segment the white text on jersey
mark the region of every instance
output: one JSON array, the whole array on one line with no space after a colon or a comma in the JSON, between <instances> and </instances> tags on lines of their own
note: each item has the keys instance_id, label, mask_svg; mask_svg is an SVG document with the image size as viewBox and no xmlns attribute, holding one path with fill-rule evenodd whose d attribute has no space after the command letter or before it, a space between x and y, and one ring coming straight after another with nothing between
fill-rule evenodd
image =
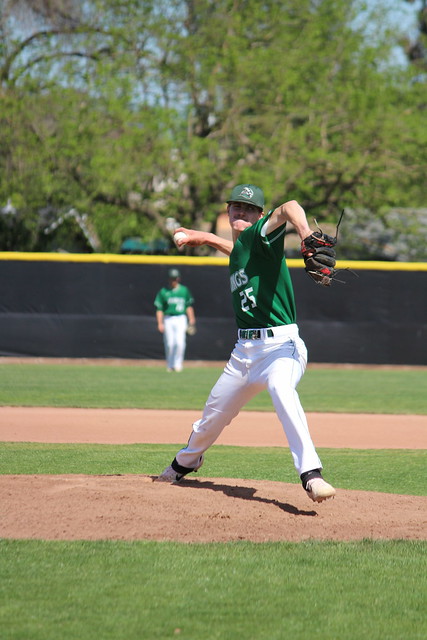
<instances>
[{"instance_id":1,"label":"white text on jersey","mask_svg":"<svg viewBox=\"0 0 427 640\"><path fill-rule=\"evenodd\" d=\"M243 268L237 271L230 276L230 287L232 293L242 286L246 285L249 281L249 279L245 272Z\"/></svg>"}]
</instances>

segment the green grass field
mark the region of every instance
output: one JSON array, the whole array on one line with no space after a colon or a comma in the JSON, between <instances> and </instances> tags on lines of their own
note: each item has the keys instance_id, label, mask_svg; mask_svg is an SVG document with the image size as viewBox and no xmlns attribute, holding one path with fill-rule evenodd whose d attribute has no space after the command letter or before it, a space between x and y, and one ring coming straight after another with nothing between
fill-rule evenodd
<instances>
[{"instance_id":1,"label":"green grass field","mask_svg":"<svg viewBox=\"0 0 427 640\"><path fill-rule=\"evenodd\" d=\"M425 619L425 560L427 545L419 542L291 543L252 544L247 542L199 545L149 542L51 542L2 540L0 544L1 571L0 592L0 624L2 640L92 640L163 640L177 638L184 640L234 640L240 637L251 640L316 639L388 640L425 639L427 630Z\"/></svg>"},{"instance_id":2,"label":"green grass field","mask_svg":"<svg viewBox=\"0 0 427 640\"><path fill-rule=\"evenodd\" d=\"M150 640L176 638L196 640L304 640L311 635L318 640L411 640L427 638L426 604L427 598L427 542L393 541L270 543L185 544L147 541L134 542L88 541L68 542L0 539L0 640ZM0 401L1 405L101 407L201 408L220 369L188 369L179 375L168 374L160 368L31 364L25 365L0 365ZM426 371L320 369L308 371L299 389L305 410L427 414ZM27 443L0 443L0 474L64 473L157 473L176 451L176 445L58 445ZM332 483L343 488L426 495L426 451L401 450L363 451L320 449L320 454ZM206 462L210 476L296 481L289 455L280 448L248 448L213 446ZM260 394L249 409L272 410L269 398Z\"/></svg>"},{"instance_id":3,"label":"green grass field","mask_svg":"<svg viewBox=\"0 0 427 640\"><path fill-rule=\"evenodd\" d=\"M157 475L172 458L183 443L171 445L137 444L129 445L14 443L0 443L0 474L93 474L97 475L114 474L140 474ZM329 481L340 488L426 496L425 470L427 465L427 450L371 450L329 449L318 448ZM203 469L205 476L280 481L299 484L299 480L295 473L289 451L280 447L267 447L263 448L223 446L216 445L209 450Z\"/></svg>"},{"instance_id":4,"label":"green grass field","mask_svg":"<svg viewBox=\"0 0 427 640\"><path fill-rule=\"evenodd\" d=\"M168 374L162 367L128 366L12 364L0 364L0 405L75 407L99 407L169 409L200 409L204 405L209 391L223 370L215 367L189 368L178 374ZM407 414L427 414L427 369L404 370L390 369L313 369L309 367L298 388L305 411ZM272 411L272 404L268 392L262 392L245 407L251 410Z\"/></svg>"}]
</instances>

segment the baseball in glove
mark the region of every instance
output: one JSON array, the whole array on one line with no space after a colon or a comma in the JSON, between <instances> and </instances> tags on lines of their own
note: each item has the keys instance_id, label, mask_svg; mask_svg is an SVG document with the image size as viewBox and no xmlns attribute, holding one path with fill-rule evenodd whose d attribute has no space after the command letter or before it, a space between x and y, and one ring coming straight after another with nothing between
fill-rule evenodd
<instances>
[{"instance_id":1,"label":"baseball in glove","mask_svg":"<svg viewBox=\"0 0 427 640\"><path fill-rule=\"evenodd\" d=\"M336 234L334 237L323 233L320 228L302 241L301 246L301 251L305 264L305 269L309 276L318 284L325 286L329 286L338 272L335 268L336 262L336 254L334 248L337 242L338 230L344 211L343 211L337 226Z\"/></svg>"},{"instance_id":2,"label":"baseball in glove","mask_svg":"<svg viewBox=\"0 0 427 640\"><path fill-rule=\"evenodd\" d=\"M189 324L187 327L186 331L187 335L192 336L196 334L197 330L195 325L193 324Z\"/></svg>"}]
</instances>

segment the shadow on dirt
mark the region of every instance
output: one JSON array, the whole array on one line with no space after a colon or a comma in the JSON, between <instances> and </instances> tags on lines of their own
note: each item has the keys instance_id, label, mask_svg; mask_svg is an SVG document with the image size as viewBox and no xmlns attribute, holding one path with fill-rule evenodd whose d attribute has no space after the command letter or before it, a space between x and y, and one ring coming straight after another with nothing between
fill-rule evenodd
<instances>
[{"instance_id":1,"label":"shadow on dirt","mask_svg":"<svg viewBox=\"0 0 427 640\"><path fill-rule=\"evenodd\" d=\"M228 497L244 500L255 501L265 504L271 504L288 513L293 515L304 516L318 516L317 512L313 510L309 511L299 509L293 505L273 499L264 498L256 495L257 489L249 487L233 486L222 484L216 484L211 481L204 481L203 480L186 480L174 486L183 488L188 487L221 492Z\"/></svg>"}]
</instances>

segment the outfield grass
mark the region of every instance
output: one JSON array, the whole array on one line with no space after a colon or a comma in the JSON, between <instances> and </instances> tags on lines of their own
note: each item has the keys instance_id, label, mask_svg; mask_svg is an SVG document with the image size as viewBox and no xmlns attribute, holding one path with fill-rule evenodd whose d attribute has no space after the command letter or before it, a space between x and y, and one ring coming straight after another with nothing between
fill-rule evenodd
<instances>
[{"instance_id":1,"label":"outfield grass","mask_svg":"<svg viewBox=\"0 0 427 640\"><path fill-rule=\"evenodd\" d=\"M215 367L188 368L179 374L170 374L160 367L128 366L22 364L2 364L0 368L0 406L30 406L173 409L199 410L205 403L208 393L222 371ZM309 367L298 388L305 411L406 414L427 414L427 369L406 370L360 369L313 369ZM245 408L249 410L273 411L270 395L264 391L253 399Z\"/></svg>"},{"instance_id":2,"label":"outfield grass","mask_svg":"<svg viewBox=\"0 0 427 640\"><path fill-rule=\"evenodd\" d=\"M2 540L0 544L0 627L2 640L163 640L177 637L183 640L234 640L241 637L250 640L305 640L310 637L320 640L407 640L424 639L427 634L425 610L425 580L427 543L390 541L343 543L324 542L255 544L247 542L197 545L150 542L51 542Z\"/></svg>"}]
</instances>

